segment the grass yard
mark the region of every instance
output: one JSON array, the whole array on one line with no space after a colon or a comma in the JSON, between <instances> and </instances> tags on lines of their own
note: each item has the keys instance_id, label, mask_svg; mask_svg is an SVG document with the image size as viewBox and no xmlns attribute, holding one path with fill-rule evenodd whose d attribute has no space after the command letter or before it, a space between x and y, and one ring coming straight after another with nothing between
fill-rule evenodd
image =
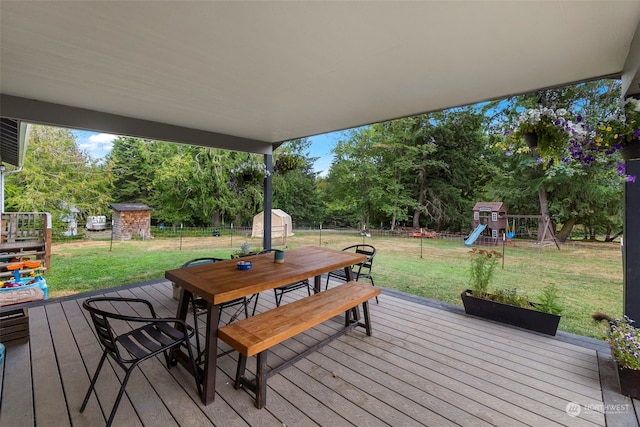
<instances>
[{"instance_id":1,"label":"grass yard","mask_svg":"<svg viewBox=\"0 0 640 427\"><path fill-rule=\"evenodd\" d=\"M559 288L564 310L560 324L561 330L602 339L606 333L604 325L593 324L590 317L593 312L602 311L615 317L622 314L622 268L619 244L586 244L563 246L561 250L550 247L541 250L523 242L505 249L504 269L498 268L490 289L516 288L535 302L545 285L554 284ZM179 267L184 262L195 257L210 256L226 258L245 241L251 241L253 249L260 247L260 239L246 239L236 236L232 242L225 238L211 237L176 239L159 239L143 241L114 242L110 252L110 241L98 240L54 244L50 270L46 274L50 298L164 277L165 270ZM468 287L468 249L458 240L424 239L421 244L420 239L385 237L375 237L364 239L379 250L374 262L373 275L377 285L461 306L460 293ZM338 249L364 241L358 234L349 235L324 232L320 238L317 232L299 232L285 242L288 248L317 245ZM282 242L274 240L274 247L283 248Z\"/></svg>"}]
</instances>

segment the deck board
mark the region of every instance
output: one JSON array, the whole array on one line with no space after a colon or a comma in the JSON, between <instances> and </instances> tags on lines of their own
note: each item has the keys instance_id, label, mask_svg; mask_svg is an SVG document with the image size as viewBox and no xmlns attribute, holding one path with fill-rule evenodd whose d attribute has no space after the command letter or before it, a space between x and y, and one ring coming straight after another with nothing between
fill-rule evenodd
<instances>
[{"instance_id":1,"label":"deck board","mask_svg":"<svg viewBox=\"0 0 640 427\"><path fill-rule=\"evenodd\" d=\"M35 421L33 411L33 401L31 387L23 387L31 384L31 367L29 347L28 343L23 344L16 344L6 347L5 351L3 384L2 391L2 405L0 409L0 425L5 426L30 426L35 425Z\"/></svg>"},{"instance_id":2,"label":"deck board","mask_svg":"<svg viewBox=\"0 0 640 427\"><path fill-rule=\"evenodd\" d=\"M43 426L61 427L70 425L62 384L58 375L51 375L57 371L57 364L52 364L50 355L54 353L54 347L44 306L29 310L30 324L30 336L31 348L35 350L31 355L34 401L44 403L36 407L37 411L35 415L38 425Z\"/></svg>"},{"instance_id":3,"label":"deck board","mask_svg":"<svg viewBox=\"0 0 640 427\"><path fill-rule=\"evenodd\" d=\"M253 395L233 387L237 356L234 352L219 358L215 402L204 407L196 393L192 377L180 365L167 370L163 358L146 361L133 374L117 414L114 426L169 425L188 426L264 426L351 425L366 426L471 425L478 426L559 425L576 426L637 425L638 402L617 394L606 353L564 340L490 322L427 304L414 297L406 299L383 293L378 304L370 303L373 331L371 338L357 329L325 346L268 380L267 408L255 409ZM31 343L9 347L0 374L0 426L85 426L104 425L124 373L112 361L105 365L85 413L78 411L102 353L82 302L86 295L30 306ZM160 316L173 316L178 308L169 282L159 281L141 286L111 290L106 294L149 299ZM341 327L341 318L335 318L273 348L268 357L271 367L309 347ZM629 410L624 414L605 414L596 409L606 402L629 402ZM273 292L264 292L259 299L258 312L275 307ZM577 418L566 414L567 403L576 402L583 408ZM307 294L304 290L284 295L283 304ZM248 375L255 373L255 360L250 358L247 368ZM204 322L199 321L199 332L204 341ZM221 351L229 347L219 341ZM193 323L190 312L187 321ZM128 307L124 312L134 314Z\"/></svg>"},{"instance_id":4,"label":"deck board","mask_svg":"<svg viewBox=\"0 0 640 427\"><path fill-rule=\"evenodd\" d=\"M70 410L78 412L92 376L96 370L102 354L102 348L94 345L97 339L90 323L89 314L81 308L82 299L65 302L62 305L70 320L70 326L76 337L77 343L84 360L84 369L88 379L81 398L76 401L70 403ZM100 404L104 415L102 419L103 424L111 410L120 386L121 370L113 361L107 360L103 367L85 412L91 411L91 405ZM120 403L114 422L121 425L142 426L141 422L128 398L126 392Z\"/></svg>"}]
</instances>

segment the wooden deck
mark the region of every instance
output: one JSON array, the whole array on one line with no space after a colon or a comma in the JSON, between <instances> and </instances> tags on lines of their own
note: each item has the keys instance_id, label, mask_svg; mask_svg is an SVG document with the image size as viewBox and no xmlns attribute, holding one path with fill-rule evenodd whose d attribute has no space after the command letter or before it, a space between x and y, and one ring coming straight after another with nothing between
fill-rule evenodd
<instances>
[{"instance_id":1,"label":"wooden deck","mask_svg":"<svg viewBox=\"0 0 640 427\"><path fill-rule=\"evenodd\" d=\"M467 316L458 308L384 289L379 304L371 304L373 332L372 338L357 330L337 340L270 379L267 407L258 411L250 394L233 388L236 354L220 357L216 401L204 407L187 372L179 366L167 371L161 359L148 360L133 374L114 422L115 426L305 426L310 425L405 426L418 425L441 426L553 426L637 426L640 404L616 393L617 383L606 345L602 342L562 333L557 337L548 337ZM78 411L102 352L80 302L89 294L29 306L30 343L7 347L4 364L0 368L0 426L103 426L119 387L120 368L105 366L84 414ZM161 281L111 290L110 294L151 299L161 316L173 316L177 306L170 283ZM279 358L289 358L339 327L338 318L275 348L269 362L277 363ZM274 307L273 293L262 293L258 311ZM303 295L286 294L285 301ZM567 406L576 411L568 415ZM253 358L248 365L254 371Z\"/></svg>"}]
</instances>

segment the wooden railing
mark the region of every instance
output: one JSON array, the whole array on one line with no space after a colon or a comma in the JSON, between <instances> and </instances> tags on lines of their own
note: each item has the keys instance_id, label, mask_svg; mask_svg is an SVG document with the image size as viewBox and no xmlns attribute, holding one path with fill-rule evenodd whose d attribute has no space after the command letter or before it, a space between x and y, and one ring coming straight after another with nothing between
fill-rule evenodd
<instances>
[{"instance_id":1,"label":"wooden railing","mask_svg":"<svg viewBox=\"0 0 640 427\"><path fill-rule=\"evenodd\" d=\"M0 214L0 277L5 277L13 274L5 269L11 263L28 260L40 260L45 269L50 266L52 227L51 217L49 213L35 212L6 212ZM23 270L23 274L30 271Z\"/></svg>"}]
</instances>

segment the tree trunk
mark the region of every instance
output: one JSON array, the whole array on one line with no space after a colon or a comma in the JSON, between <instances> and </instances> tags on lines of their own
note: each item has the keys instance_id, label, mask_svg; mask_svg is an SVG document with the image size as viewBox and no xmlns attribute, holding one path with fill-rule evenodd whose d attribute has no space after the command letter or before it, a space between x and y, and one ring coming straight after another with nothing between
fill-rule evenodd
<instances>
[{"instance_id":1,"label":"tree trunk","mask_svg":"<svg viewBox=\"0 0 640 427\"><path fill-rule=\"evenodd\" d=\"M221 214L219 210L217 210L213 212L212 219L212 227L220 227L221 223Z\"/></svg>"},{"instance_id":2,"label":"tree trunk","mask_svg":"<svg viewBox=\"0 0 640 427\"><path fill-rule=\"evenodd\" d=\"M421 179L419 192L418 195L418 199L417 204L420 208L424 205L425 191L425 186L424 179ZM412 225L414 230L418 230L420 227L419 221L420 215L420 210L418 207L414 212L413 217L413 221Z\"/></svg>"},{"instance_id":3,"label":"tree trunk","mask_svg":"<svg viewBox=\"0 0 640 427\"><path fill-rule=\"evenodd\" d=\"M538 221L538 241L541 243L544 239L546 234L546 230L544 227L545 219L550 218L548 206L548 198L547 193L545 188L543 186L538 192L539 201L541 214L542 215L542 219Z\"/></svg>"},{"instance_id":4,"label":"tree trunk","mask_svg":"<svg viewBox=\"0 0 640 427\"><path fill-rule=\"evenodd\" d=\"M574 216L564 223L561 229L558 233L557 238L560 242L564 243L569 237L574 226L576 222L576 220Z\"/></svg>"}]
</instances>

